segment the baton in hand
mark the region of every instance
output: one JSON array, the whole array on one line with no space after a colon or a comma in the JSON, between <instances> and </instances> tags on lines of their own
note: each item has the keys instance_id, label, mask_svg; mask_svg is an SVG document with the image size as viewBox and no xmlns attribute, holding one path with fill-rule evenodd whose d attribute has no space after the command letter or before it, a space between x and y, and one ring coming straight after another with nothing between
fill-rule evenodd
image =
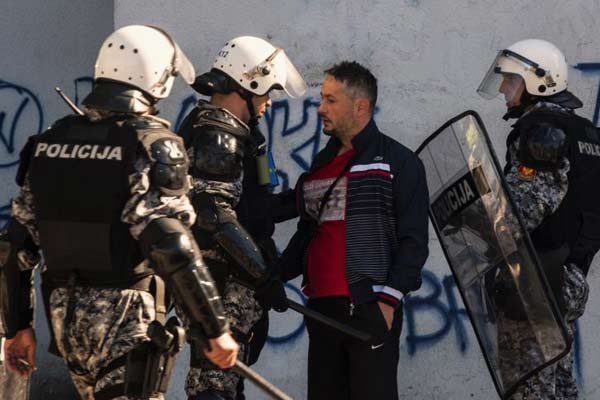
<instances>
[{"instance_id":1,"label":"baton in hand","mask_svg":"<svg viewBox=\"0 0 600 400\"><path fill-rule=\"evenodd\" d=\"M251 381L266 393L270 395L273 399L282 400L293 400L293 399L252 369L237 359L235 364L232 368L232 370Z\"/></svg>"},{"instance_id":2,"label":"baton in hand","mask_svg":"<svg viewBox=\"0 0 600 400\"><path fill-rule=\"evenodd\" d=\"M347 325L306 307L301 304L287 298L289 308L305 316L339 331L361 341L367 342L371 340L371 335Z\"/></svg>"},{"instance_id":3,"label":"baton in hand","mask_svg":"<svg viewBox=\"0 0 600 400\"><path fill-rule=\"evenodd\" d=\"M252 382L272 398L276 400L293 400L293 399L252 369L238 359L231 369L235 372L251 381ZM188 330L188 339L193 345L195 342L197 350L203 352L204 349L210 349L208 342L204 336L194 328ZM192 351L194 351L194 346L192 346ZM191 336L189 332L193 332Z\"/></svg>"}]
</instances>

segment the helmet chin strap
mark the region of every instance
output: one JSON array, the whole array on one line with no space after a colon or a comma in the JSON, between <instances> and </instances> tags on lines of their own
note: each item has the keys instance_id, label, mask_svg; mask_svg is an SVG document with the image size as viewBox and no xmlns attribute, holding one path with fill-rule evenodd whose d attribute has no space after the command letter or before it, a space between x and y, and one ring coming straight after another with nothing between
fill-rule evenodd
<instances>
[{"instance_id":1,"label":"helmet chin strap","mask_svg":"<svg viewBox=\"0 0 600 400\"><path fill-rule=\"evenodd\" d=\"M252 100L253 100L254 95L250 92L246 90L242 89L239 93L241 97L245 100L250 117L247 123L250 129L251 136L250 141L250 148L251 152L255 154L259 154L266 143L266 139L262 133L259 128L259 117L257 116L255 108Z\"/></svg>"},{"instance_id":2,"label":"helmet chin strap","mask_svg":"<svg viewBox=\"0 0 600 400\"><path fill-rule=\"evenodd\" d=\"M248 91L242 89L240 93L241 97L245 100L250 117L248 122L248 126L252 129L259 125L258 119L254 105L252 100L254 95Z\"/></svg>"}]
</instances>

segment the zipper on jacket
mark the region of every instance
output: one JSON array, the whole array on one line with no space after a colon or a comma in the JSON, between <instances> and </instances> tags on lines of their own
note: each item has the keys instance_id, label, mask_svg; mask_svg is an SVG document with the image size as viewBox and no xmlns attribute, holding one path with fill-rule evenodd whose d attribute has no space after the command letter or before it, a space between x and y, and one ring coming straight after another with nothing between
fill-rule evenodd
<instances>
[{"instance_id":1,"label":"zipper on jacket","mask_svg":"<svg viewBox=\"0 0 600 400\"><path fill-rule=\"evenodd\" d=\"M354 316L354 314L355 306L353 302L351 301L349 304L349 315L350 317Z\"/></svg>"}]
</instances>

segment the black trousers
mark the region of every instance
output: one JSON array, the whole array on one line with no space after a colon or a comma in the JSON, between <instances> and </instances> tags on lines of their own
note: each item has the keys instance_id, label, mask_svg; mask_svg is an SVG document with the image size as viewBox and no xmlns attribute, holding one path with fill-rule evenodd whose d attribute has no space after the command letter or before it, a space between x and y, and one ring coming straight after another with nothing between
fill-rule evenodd
<instances>
[{"instance_id":1,"label":"black trousers","mask_svg":"<svg viewBox=\"0 0 600 400\"><path fill-rule=\"evenodd\" d=\"M376 301L355 307L351 316L349 301L346 297L327 297L308 301L308 306L316 311L371 334L373 339L369 342L362 342L307 318L306 323L309 336L308 375L308 400L398 400L397 369L399 357L399 340L402 324L402 307L399 307L394 316L392 328L388 332L385 320Z\"/></svg>"}]
</instances>

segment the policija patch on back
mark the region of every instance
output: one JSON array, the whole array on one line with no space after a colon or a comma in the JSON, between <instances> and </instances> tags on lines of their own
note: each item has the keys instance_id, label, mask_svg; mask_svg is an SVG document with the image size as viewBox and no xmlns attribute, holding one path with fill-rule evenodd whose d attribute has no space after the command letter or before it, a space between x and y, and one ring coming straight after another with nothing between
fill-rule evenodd
<instances>
[{"instance_id":1,"label":"policija patch on back","mask_svg":"<svg viewBox=\"0 0 600 400\"><path fill-rule=\"evenodd\" d=\"M458 215L482 196L491 191L480 165L459 178L440 194L433 202L431 206L431 210L439 229L444 228L452 217Z\"/></svg>"},{"instance_id":2,"label":"policija patch on back","mask_svg":"<svg viewBox=\"0 0 600 400\"><path fill-rule=\"evenodd\" d=\"M57 143L51 144L43 142L39 142L36 146L34 156L35 157L57 158L64 159L78 159L111 160L122 161L122 146L95 145L89 144L61 144Z\"/></svg>"}]
</instances>

